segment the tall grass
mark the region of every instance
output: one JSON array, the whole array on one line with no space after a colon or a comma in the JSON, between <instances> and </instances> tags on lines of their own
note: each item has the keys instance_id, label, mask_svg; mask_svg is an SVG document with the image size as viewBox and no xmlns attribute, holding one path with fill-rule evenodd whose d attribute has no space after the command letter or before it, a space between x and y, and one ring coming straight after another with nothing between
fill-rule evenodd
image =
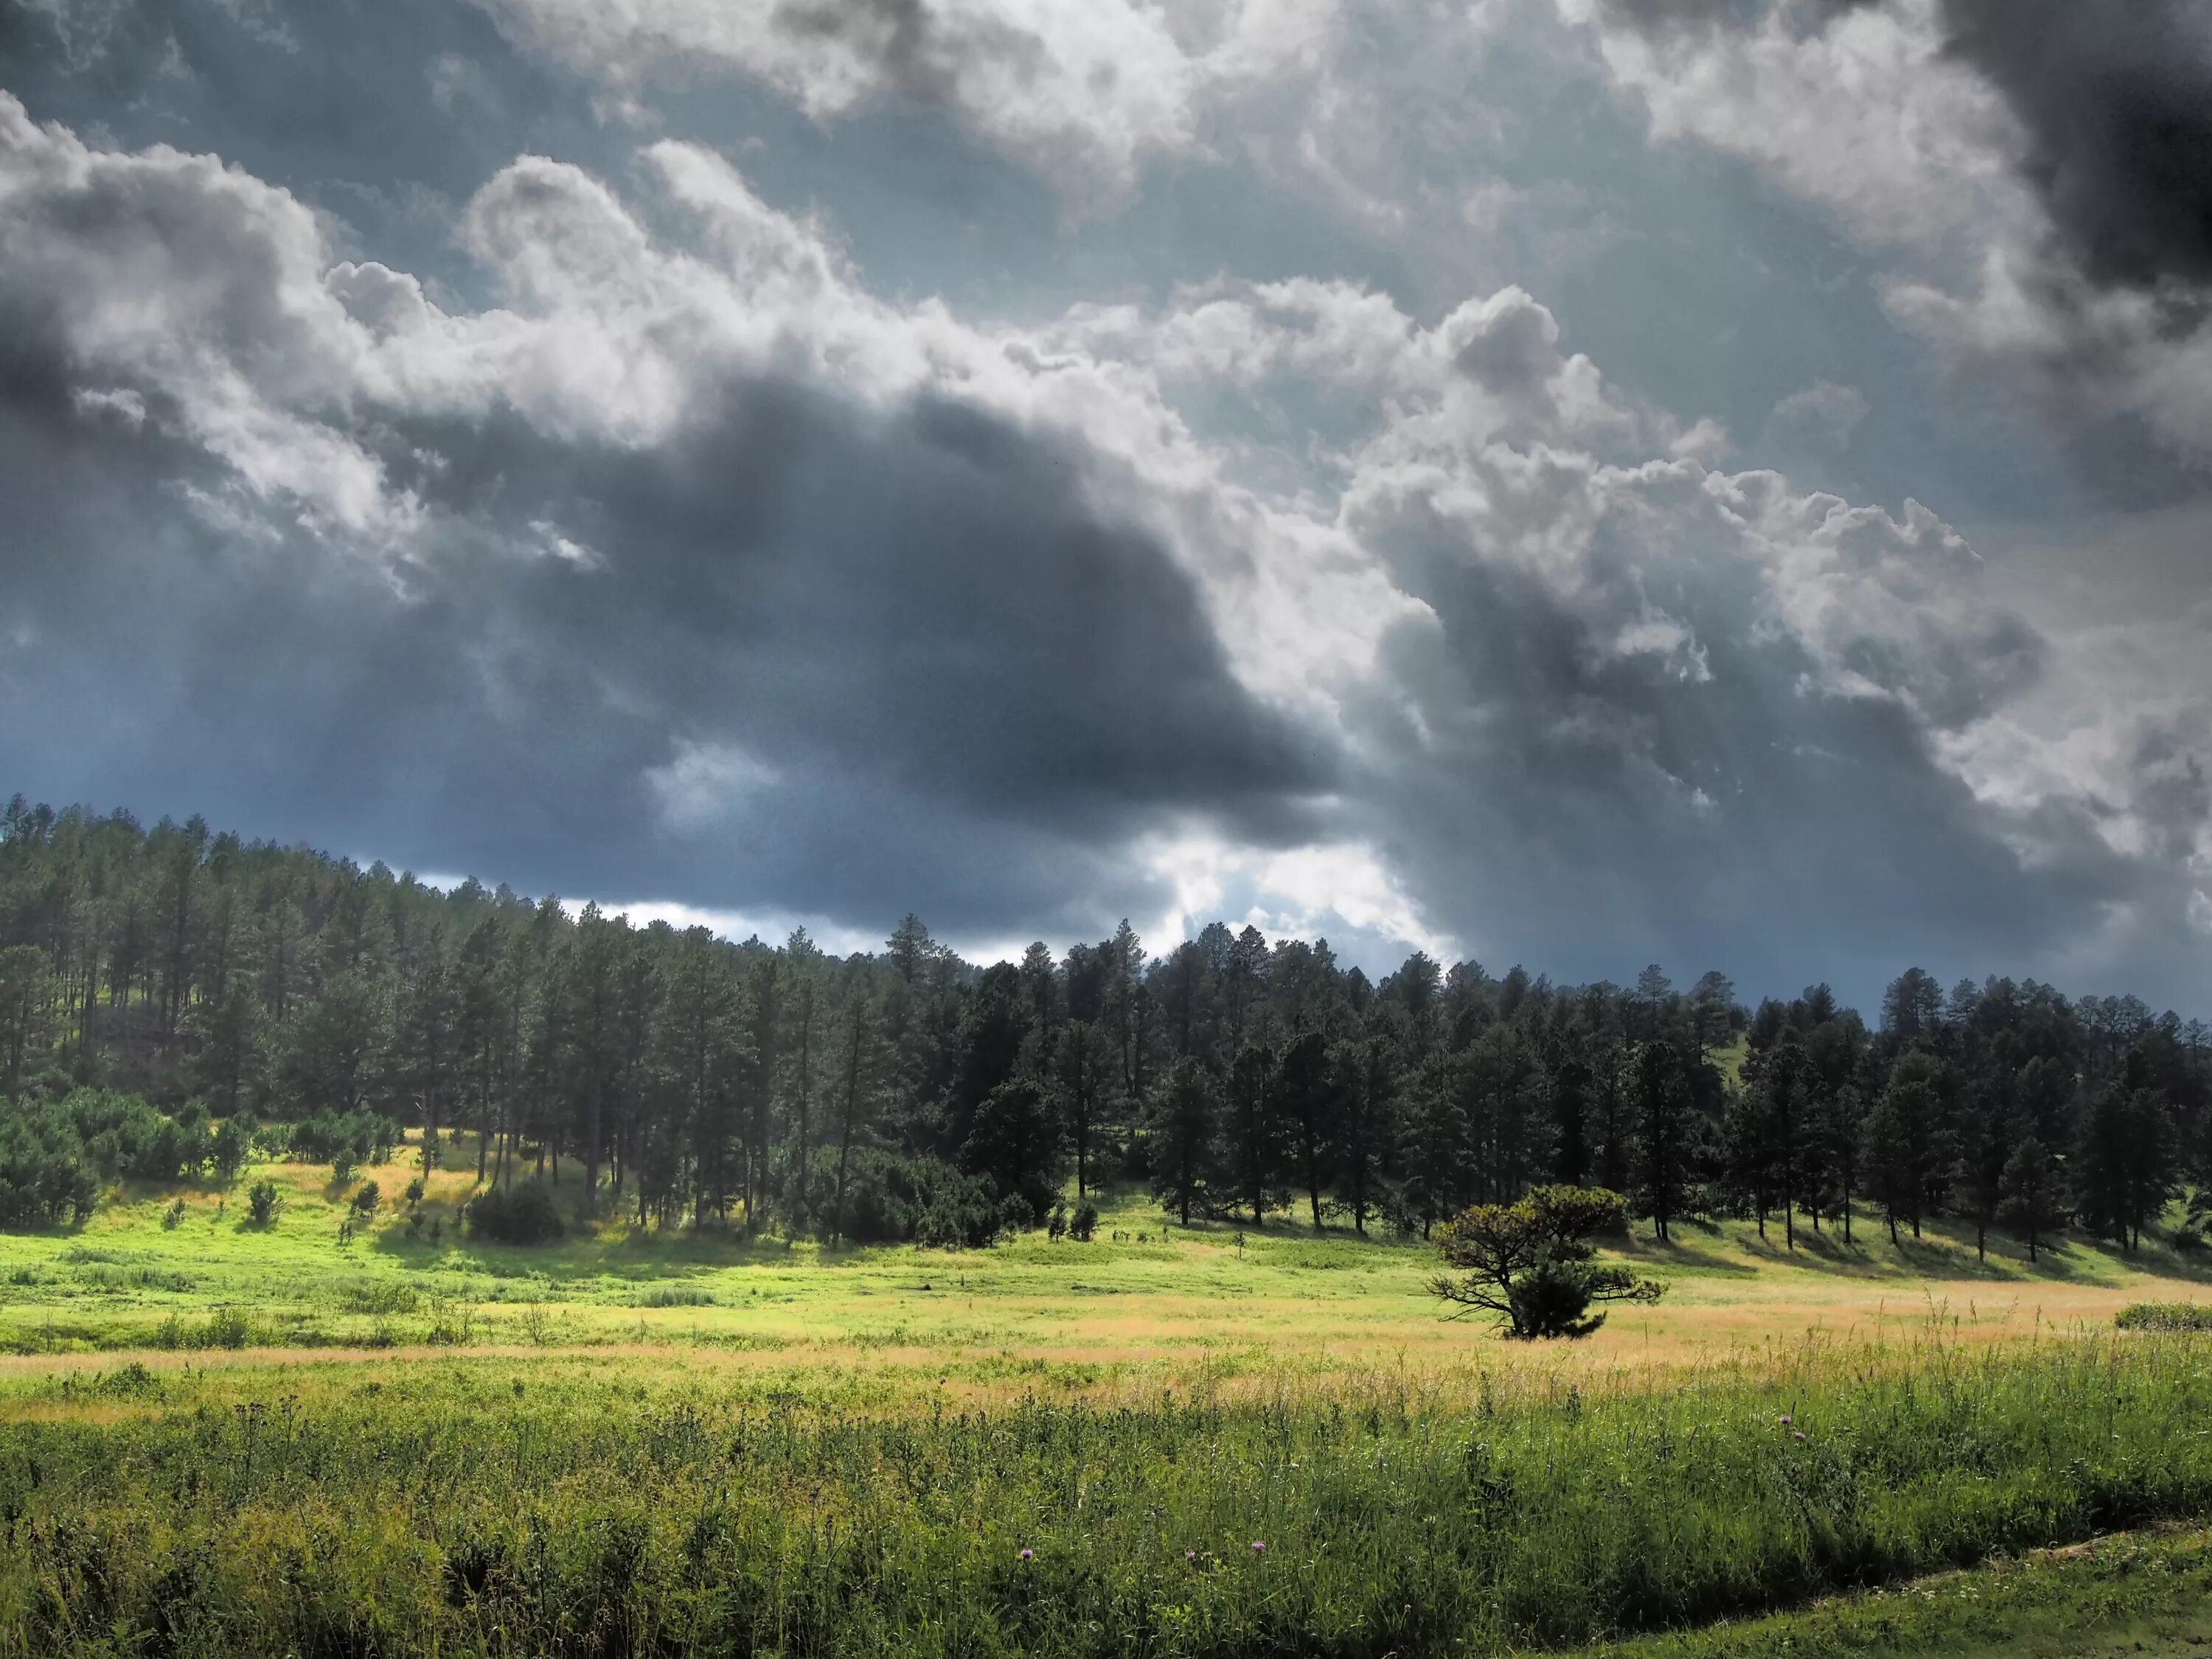
<instances>
[{"instance_id":1,"label":"tall grass","mask_svg":"<svg viewBox=\"0 0 2212 1659\"><path fill-rule=\"evenodd\" d=\"M1027 1402L1003 1411L853 1416L753 1400L654 1395L619 1380L546 1389L527 1365L444 1361L381 1380L224 1401L195 1383L135 1369L68 1389L0 1425L0 1654L685 1654L1413 1656L1577 1641L1704 1620L2152 1520L2212 1514L2212 1442L2193 1427L2212 1400L2212 1338L2182 1334L2102 1338L1970 1352L1931 1340L1913 1353L1812 1348L1763 1374L1736 1365L1662 1390L1531 1382L1437 1411L1395 1386L1323 1404L1169 1397L1126 1409Z\"/></svg>"}]
</instances>

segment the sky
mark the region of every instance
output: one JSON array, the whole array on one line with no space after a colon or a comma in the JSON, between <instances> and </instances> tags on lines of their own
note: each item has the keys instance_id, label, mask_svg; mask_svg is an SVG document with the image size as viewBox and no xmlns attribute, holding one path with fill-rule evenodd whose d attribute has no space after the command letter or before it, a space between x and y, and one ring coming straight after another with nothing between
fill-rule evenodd
<instances>
[{"instance_id":1,"label":"sky","mask_svg":"<svg viewBox=\"0 0 2212 1659\"><path fill-rule=\"evenodd\" d=\"M1126 915L1158 953L1212 919L1315 936L1376 974L1415 949L1577 981L1720 969L1751 997L1825 981L1864 1004L1899 969L2037 977L2201 1012L2212 908L2212 0L0 0L0 793L179 817L414 869L865 948L910 910L971 955L1103 937Z\"/></svg>"}]
</instances>

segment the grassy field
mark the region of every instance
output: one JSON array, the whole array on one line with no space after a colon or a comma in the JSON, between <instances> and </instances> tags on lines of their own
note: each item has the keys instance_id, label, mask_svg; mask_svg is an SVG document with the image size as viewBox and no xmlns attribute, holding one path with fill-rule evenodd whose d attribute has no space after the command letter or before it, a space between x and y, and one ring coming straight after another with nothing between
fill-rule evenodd
<instances>
[{"instance_id":1,"label":"grassy field","mask_svg":"<svg viewBox=\"0 0 2212 1659\"><path fill-rule=\"evenodd\" d=\"M118 1194L82 1230L0 1241L0 1654L1335 1655L1373 1659L1607 1643L1620 1655L2104 1650L2034 1642L2181 1643L2202 1633L2207 1558L2196 1534L2156 1535L2075 1557L2031 1553L2147 1524L2212 1518L2212 1334L2114 1332L2122 1305L2199 1299L2206 1270L2154 1244L2135 1257L2077 1241L2034 1263L1944 1232L1896 1249L1869 1225L1854 1248L1735 1224L1613 1251L1669 1286L1585 1342L1528 1347L1440 1316L1424 1246L1281 1225L1169 1230L1133 1194L1109 1206L1097 1237L951 1253L604 1229L541 1250L479 1246L454 1225L469 1175L434 1174L415 1221L399 1195L420 1167L406 1147L395 1164L332 1184L325 1170L266 1165L230 1192ZM365 1176L386 1195L378 1218L342 1242L350 1195ZM269 1178L285 1190L272 1226L245 1218L245 1187ZM1820 1596L2005 1559L1872 1598Z\"/></svg>"},{"instance_id":2,"label":"grassy field","mask_svg":"<svg viewBox=\"0 0 2212 1659\"><path fill-rule=\"evenodd\" d=\"M1035 1234L986 1250L838 1249L773 1237L637 1232L621 1222L545 1249L502 1248L462 1238L454 1211L473 1186L472 1148L444 1148L454 1169L430 1175L416 1223L399 1195L420 1170L415 1147L341 1185L312 1165L263 1165L229 1192L116 1194L82 1230L0 1237L1 1371L39 1371L72 1354L130 1350L308 1348L336 1358L444 1346L683 1348L695 1362L777 1370L809 1367L991 1382L1015 1360L1024 1374L1078 1388L1286 1368L1319 1372L1528 1364L1601 1371L1706 1364L1717 1352L1895 1335L1938 1321L1965 1340L2005 1340L2109 1322L2128 1303L2205 1296L2212 1267L2148 1242L2138 1256L2077 1240L2030 1265L2011 1241L1993 1239L1986 1263L1949 1228L1895 1248L1863 1217L1853 1248L1802 1229L1796 1253L1746 1224L1684 1228L1670 1247L1638 1239L1612 1253L1668 1285L1658 1305L1620 1310L1591 1340L1534 1352L1504 1350L1479 1328L1445 1320L1425 1287L1437 1264L1425 1245L1271 1220L1268 1228L1171 1228L1136 1194L1109 1204L1097 1239L1083 1244ZM376 1220L342 1241L348 1199L367 1178L385 1195ZM269 1228L246 1218L245 1187L264 1178L277 1183L286 1202Z\"/></svg>"}]
</instances>

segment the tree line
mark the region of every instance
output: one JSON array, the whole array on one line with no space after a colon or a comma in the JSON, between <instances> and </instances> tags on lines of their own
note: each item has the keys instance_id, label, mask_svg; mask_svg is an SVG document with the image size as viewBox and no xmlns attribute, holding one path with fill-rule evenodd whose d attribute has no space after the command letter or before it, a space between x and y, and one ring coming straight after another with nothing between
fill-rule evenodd
<instances>
[{"instance_id":1,"label":"tree line","mask_svg":"<svg viewBox=\"0 0 2212 1659\"><path fill-rule=\"evenodd\" d=\"M1821 987L1747 1009L1717 972L1680 989L1656 966L1628 983L1576 985L1414 954L1379 981L1337 963L1327 944L1212 924L1155 957L1125 921L1110 939L982 967L963 962L908 915L878 951L831 957L799 930L779 945L650 924L468 882L445 892L390 870L182 823L31 805L17 796L0 815L0 1088L13 1130L84 1088L138 1095L188 1121L210 1148L220 1124L298 1126L295 1150L389 1139L388 1127L419 1127L431 1158L465 1159L489 1192L569 1169L579 1207L656 1227L729 1226L847 1238L972 1242L1045 1220L1072 1182L1078 1202L1108 1182L1145 1181L1176 1219L1275 1220L1422 1235L1466 1209L1557 1185L1616 1189L1662 1238L1692 1217L1751 1217L1784 1243L1876 1224L1895 1239L1941 1216L2018 1235L2033 1252L2069 1225L2135 1246L2176 1198L2212 1189L2204 1026L2124 997L2069 997L2029 979L1942 987L1916 968L1891 983L1873 1026Z\"/></svg>"}]
</instances>

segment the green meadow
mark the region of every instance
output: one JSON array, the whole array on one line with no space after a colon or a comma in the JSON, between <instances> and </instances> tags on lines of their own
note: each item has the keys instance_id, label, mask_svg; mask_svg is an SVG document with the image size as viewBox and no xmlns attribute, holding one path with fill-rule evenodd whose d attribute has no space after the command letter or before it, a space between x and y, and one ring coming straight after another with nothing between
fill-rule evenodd
<instances>
[{"instance_id":1,"label":"green meadow","mask_svg":"<svg viewBox=\"0 0 2212 1659\"><path fill-rule=\"evenodd\" d=\"M455 1219L474 1182L465 1142L410 1202L420 1146L337 1182L324 1166L259 1164L228 1189L117 1191L79 1229L0 1237L0 1654L1434 1655L1583 1647L1636 1655L2004 1651L2040 1641L2187 1641L2207 1575L2196 1534L2156 1533L2068 1556L2036 1553L2212 1516L2212 1339L2172 1316L2123 1331L2119 1310L2203 1295L2193 1257L2073 1242L2032 1263L1945 1230L1892 1248L1881 1231L1762 1238L1748 1222L1615 1242L1607 1254L1668 1286L1582 1342L1520 1345L1442 1314L1422 1243L1285 1225L1172 1227L1134 1194L1109 1203L1088 1243L1028 1233L983 1250L856 1248L613 1223L537 1249L480 1244ZM265 1180L282 1195L270 1223L252 1220L244 1194Z\"/></svg>"},{"instance_id":2,"label":"green meadow","mask_svg":"<svg viewBox=\"0 0 2212 1659\"><path fill-rule=\"evenodd\" d=\"M2000 1341L2108 1324L2125 1305L2195 1297L2212 1266L2150 1239L2136 1253L2077 1237L2030 1264L2013 1240L1993 1238L1985 1260L1954 1227L1937 1224L1894 1246L1865 1218L1851 1243L1800 1226L1796 1249L1747 1222L1681 1225L1663 1247L1639 1230L1606 1253L1668 1285L1659 1304L1621 1310L1589 1341L1515 1351L1476 1324L1450 1320L1426 1289L1440 1264L1422 1241L1272 1219L1266 1229L1174 1225L1133 1189L1106 1200L1097 1236L1085 1243L1024 1232L985 1249L848 1247L738 1231L641 1229L619 1219L544 1247L501 1247L465 1236L458 1209L475 1190L473 1151L468 1139L441 1146L445 1167L423 1177L416 1142L402 1143L390 1164L333 1179L326 1165L257 1164L228 1188L116 1189L81 1227L0 1237L0 1352L27 1375L75 1354L282 1352L337 1358L461 1347L591 1351L629 1345L744 1370L915 1373L986 1384L1014 1372L1085 1388L1257 1373L1433 1373L1524 1366L1606 1372L1687 1366L1810 1340L1883 1340L1938 1323L1961 1341ZM245 1195L264 1180L282 1194L270 1222L253 1221ZM353 1200L371 1182L380 1202L365 1219Z\"/></svg>"}]
</instances>

